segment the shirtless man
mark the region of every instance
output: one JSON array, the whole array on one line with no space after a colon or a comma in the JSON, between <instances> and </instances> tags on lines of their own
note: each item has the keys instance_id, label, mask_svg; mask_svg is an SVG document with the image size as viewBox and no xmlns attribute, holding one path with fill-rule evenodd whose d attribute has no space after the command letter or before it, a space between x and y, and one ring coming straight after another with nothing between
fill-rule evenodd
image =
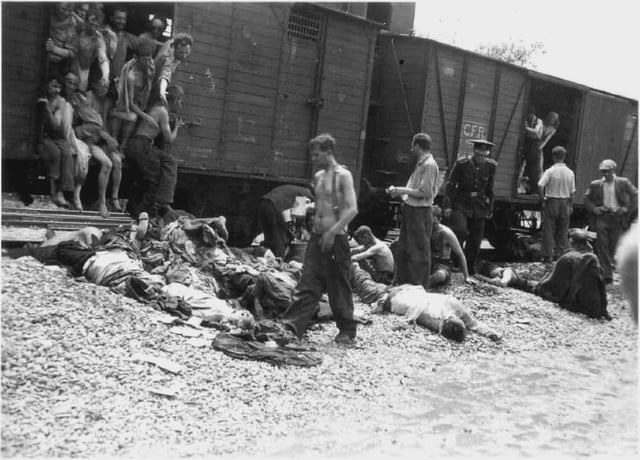
<instances>
[{"instance_id":1,"label":"shirtless man","mask_svg":"<svg viewBox=\"0 0 640 460\"><path fill-rule=\"evenodd\" d=\"M144 211L156 213L161 216L171 210L177 179L177 161L170 153L153 145L155 138L161 133L166 144L171 144L176 140L180 126L184 124L180 118L176 119L175 125L172 131L169 122L169 113L177 111L181 106L184 92L181 86L171 85L167 90L168 108L159 101L146 111L155 124L149 124L146 117L141 119L134 134L125 147L126 158L139 170L139 176L142 182L142 196L133 197L134 202L132 210L135 216Z\"/></svg>"},{"instance_id":2,"label":"shirtless man","mask_svg":"<svg viewBox=\"0 0 640 460\"><path fill-rule=\"evenodd\" d=\"M356 339L356 323L353 317L353 298L349 280L350 251L346 230L347 226L357 214L357 203L352 174L344 167L338 164L334 156L336 144L335 139L330 135L325 133L313 138L309 144L310 152L313 163L322 169L315 174L313 181L316 200L313 232L306 251L302 276L296 287L292 303L284 314L282 323L299 338L303 336L317 309L318 303L324 291L328 293L329 303L339 331L334 341L339 344L350 344Z\"/></svg>"},{"instance_id":3,"label":"shirtless man","mask_svg":"<svg viewBox=\"0 0 640 460\"><path fill-rule=\"evenodd\" d=\"M451 268L452 262L450 257L452 252L460 263L461 267L466 283L475 284L475 282L469 275L465 255L455 234L451 229L440 222L442 215L442 209L438 206L432 206L433 223L431 237L431 250L432 254L431 273L429 279L429 286L432 287L447 283L451 277Z\"/></svg>"},{"instance_id":4,"label":"shirtless man","mask_svg":"<svg viewBox=\"0 0 640 460\"><path fill-rule=\"evenodd\" d=\"M391 250L387 244L376 237L368 226L360 226L354 233L354 238L359 245L351 249L352 255L350 260L359 262L362 267L370 273L374 281L390 285L393 278L394 260Z\"/></svg>"}]
</instances>

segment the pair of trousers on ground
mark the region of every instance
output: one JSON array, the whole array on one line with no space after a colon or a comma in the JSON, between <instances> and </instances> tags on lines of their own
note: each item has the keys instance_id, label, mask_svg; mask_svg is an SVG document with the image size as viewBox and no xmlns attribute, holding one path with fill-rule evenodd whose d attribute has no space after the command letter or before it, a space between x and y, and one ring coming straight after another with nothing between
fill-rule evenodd
<instances>
[{"instance_id":1,"label":"pair of trousers on ground","mask_svg":"<svg viewBox=\"0 0 640 460\"><path fill-rule=\"evenodd\" d=\"M151 139L140 136L134 136L128 141L125 153L130 165L137 170L139 181L132 196L134 216L143 211L152 212L159 206L172 204L177 180L177 163L175 158L169 153L156 147Z\"/></svg>"},{"instance_id":2,"label":"pair of trousers on ground","mask_svg":"<svg viewBox=\"0 0 640 460\"><path fill-rule=\"evenodd\" d=\"M328 251L322 252L320 244L321 235L313 234L310 239L305 254L303 272L295 290L292 303L283 316L282 322L292 329L300 339L303 335L316 312L323 293L327 292L332 313L339 330L355 338L356 334L356 323L353 317L354 310L352 292L349 282L350 250L347 235L337 235L332 248Z\"/></svg>"}]
</instances>

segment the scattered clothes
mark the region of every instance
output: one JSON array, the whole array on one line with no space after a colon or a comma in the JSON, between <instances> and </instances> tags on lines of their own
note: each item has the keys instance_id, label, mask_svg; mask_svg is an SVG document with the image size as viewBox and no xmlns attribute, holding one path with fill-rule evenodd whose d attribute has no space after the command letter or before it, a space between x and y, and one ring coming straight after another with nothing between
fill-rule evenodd
<instances>
[{"instance_id":1,"label":"scattered clothes","mask_svg":"<svg viewBox=\"0 0 640 460\"><path fill-rule=\"evenodd\" d=\"M180 299L193 310L201 310L197 316L208 316L213 315L230 316L234 311L230 305L222 299L204 292L179 283L174 282L163 287L161 291L166 297L176 297Z\"/></svg>"},{"instance_id":2,"label":"scattered clothes","mask_svg":"<svg viewBox=\"0 0 640 460\"><path fill-rule=\"evenodd\" d=\"M307 347L296 347L290 348L287 346L282 347L280 346L273 347L261 342L253 340L244 340L236 336L225 333L220 333L214 339L212 345L214 349L220 351L229 356L237 359L246 360L264 361L277 366L286 365L304 367L310 367L322 364L322 358L310 352L314 349Z\"/></svg>"}]
</instances>

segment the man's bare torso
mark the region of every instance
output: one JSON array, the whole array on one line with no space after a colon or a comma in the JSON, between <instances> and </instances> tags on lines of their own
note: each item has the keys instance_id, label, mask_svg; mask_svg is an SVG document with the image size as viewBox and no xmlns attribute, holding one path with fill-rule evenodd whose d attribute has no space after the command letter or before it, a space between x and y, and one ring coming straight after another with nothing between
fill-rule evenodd
<instances>
[{"instance_id":1,"label":"man's bare torso","mask_svg":"<svg viewBox=\"0 0 640 460\"><path fill-rule=\"evenodd\" d=\"M341 178L344 174L349 174L348 170L340 166L326 170L322 170L316 173L314 180L316 201L315 206L314 233L319 234L324 233L333 227L339 219L345 206L344 201L344 194L340 186ZM344 229L338 234L344 234L346 229ZM334 173L336 174L335 181L333 177ZM335 182L335 192L333 190Z\"/></svg>"}]
</instances>

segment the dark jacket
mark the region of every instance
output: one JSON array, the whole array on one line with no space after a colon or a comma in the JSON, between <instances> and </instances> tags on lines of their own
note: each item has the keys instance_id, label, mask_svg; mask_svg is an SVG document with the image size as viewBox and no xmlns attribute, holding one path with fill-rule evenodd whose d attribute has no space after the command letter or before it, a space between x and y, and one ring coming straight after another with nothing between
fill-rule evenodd
<instances>
[{"instance_id":1,"label":"dark jacket","mask_svg":"<svg viewBox=\"0 0 640 460\"><path fill-rule=\"evenodd\" d=\"M493 186L497 164L493 159L488 159L478 166L471 158L463 158L456 161L449 176L446 188L446 194L443 207L461 211L468 217L478 218L486 217L491 213L494 197Z\"/></svg>"},{"instance_id":2,"label":"dark jacket","mask_svg":"<svg viewBox=\"0 0 640 460\"><path fill-rule=\"evenodd\" d=\"M582 313L593 318L600 318L611 319L607 310L607 301L603 271L595 254L588 252L583 252L572 250L562 255L558 260L552 271L545 276L534 289L534 293L571 311Z\"/></svg>"},{"instance_id":3,"label":"dark jacket","mask_svg":"<svg viewBox=\"0 0 640 460\"><path fill-rule=\"evenodd\" d=\"M627 178L621 177L615 177L615 190L616 198L620 206L627 208L628 212L623 217L623 228L628 228L630 222L637 211L637 189ZM595 207L603 206L604 202L604 194L603 189L604 179L600 179L592 181L584 196L584 205L592 214Z\"/></svg>"}]
</instances>

